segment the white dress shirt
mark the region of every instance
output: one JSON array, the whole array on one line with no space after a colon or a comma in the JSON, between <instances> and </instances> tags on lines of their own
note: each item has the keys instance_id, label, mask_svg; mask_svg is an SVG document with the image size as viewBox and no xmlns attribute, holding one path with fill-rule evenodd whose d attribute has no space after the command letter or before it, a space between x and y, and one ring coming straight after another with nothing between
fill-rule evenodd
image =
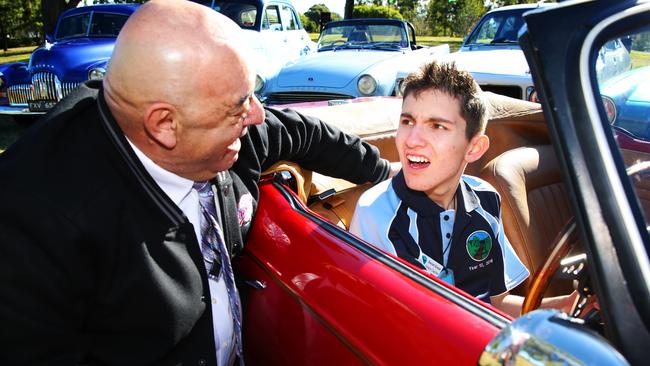
<instances>
[{"instance_id":1,"label":"white dress shirt","mask_svg":"<svg viewBox=\"0 0 650 366\"><path fill-rule=\"evenodd\" d=\"M143 153L129 140L131 146L144 167L160 187L177 206L182 210L194 227L195 233L200 246L202 236L200 230L200 210L198 193L193 187L194 182L179 176L160 167ZM217 361L219 366L230 365L235 356L234 327L226 285L222 275L218 280L209 277L209 281ZM219 202L215 199L216 213L221 212L218 208Z\"/></svg>"}]
</instances>

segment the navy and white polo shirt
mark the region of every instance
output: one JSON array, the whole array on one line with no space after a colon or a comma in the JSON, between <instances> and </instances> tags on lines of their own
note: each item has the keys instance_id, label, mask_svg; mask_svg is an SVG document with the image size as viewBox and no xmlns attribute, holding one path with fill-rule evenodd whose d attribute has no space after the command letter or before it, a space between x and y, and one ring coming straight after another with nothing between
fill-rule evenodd
<instances>
[{"instance_id":1,"label":"navy and white polo shirt","mask_svg":"<svg viewBox=\"0 0 650 366\"><path fill-rule=\"evenodd\" d=\"M402 171L392 179L380 183L365 192L359 199L350 227L351 232L368 242L387 252L400 257L432 273L489 304L491 296L499 295L517 286L529 276L529 272L517 256L505 235L501 220L500 197L492 186L479 178L463 175L456 193L456 210L444 210L422 192L408 189Z\"/></svg>"}]
</instances>

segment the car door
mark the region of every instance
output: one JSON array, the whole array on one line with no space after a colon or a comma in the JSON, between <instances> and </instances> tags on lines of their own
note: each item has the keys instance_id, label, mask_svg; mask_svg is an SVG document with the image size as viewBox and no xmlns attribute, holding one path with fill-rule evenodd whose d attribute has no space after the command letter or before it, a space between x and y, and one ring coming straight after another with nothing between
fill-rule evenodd
<instances>
[{"instance_id":1,"label":"car door","mask_svg":"<svg viewBox=\"0 0 650 366\"><path fill-rule=\"evenodd\" d=\"M289 58L292 59L302 56L312 51L313 51L312 43L307 32L303 29L299 19L299 17L294 7L288 4L280 4L280 12L284 31L286 32L286 36L288 51Z\"/></svg>"},{"instance_id":2,"label":"car door","mask_svg":"<svg viewBox=\"0 0 650 366\"><path fill-rule=\"evenodd\" d=\"M286 32L284 32L282 22L280 10L280 4L269 2L263 8L260 33L261 43L263 46L266 59L275 63L280 63L287 58L287 46L288 40Z\"/></svg>"},{"instance_id":3,"label":"car door","mask_svg":"<svg viewBox=\"0 0 650 366\"><path fill-rule=\"evenodd\" d=\"M527 30L520 39L533 73L534 82L540 92L546 118L552 129L557 154L561 160L585 251L589 258L588 269L601 309L604 326L604 334L633 365L647 363L646 349L650 342L650 275L648 221L648 194L647 155L637 154L636 159L629 159L630 147L617 144L601 94L599 73L607 68L597 66L604 48L610 47L616 39L632 39L632 68L644 66L650 53L650 3L633 1L603 2L563 2L558 9L532 12L525 15ZM649 105L640 98L634 103L647 113ZM637 80L642 85L647 85L648 80Z\"/></svg>"},{"instance_id":4,"label":"car door","mask_svg":"<svg viewBox=\"0 0 650 366\"><path fill-rule=\"evenodd\" d=\"M488 342L509 320L470 296L455 291L442 282L433 281L399 261L363 242L307 209L278 177L260 184L261 199L245 254L238 263L239 272L245 283L241 291L244 301L244 324L246 363L253 365L277 365L438 364L474 365Z\"/></svg>"}]
</instances>

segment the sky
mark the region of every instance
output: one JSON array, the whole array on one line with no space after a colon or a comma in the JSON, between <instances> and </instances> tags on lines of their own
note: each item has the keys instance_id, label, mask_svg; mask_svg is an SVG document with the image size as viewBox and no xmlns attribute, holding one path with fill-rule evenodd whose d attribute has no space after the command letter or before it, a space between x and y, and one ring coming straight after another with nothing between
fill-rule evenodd
<instances>
[{"instance_id":1,"label":"sky","mask_svg":"<svg viewBox=\"0 0 650 366\"><path fill-rule=\"evenodd\" d=\"M292 0L293 4L300 13L303 14L313 5L318 4L325 4L330 11L337 13L342 16L344 15L345 0Z\"/></svg>"}]
</instances>

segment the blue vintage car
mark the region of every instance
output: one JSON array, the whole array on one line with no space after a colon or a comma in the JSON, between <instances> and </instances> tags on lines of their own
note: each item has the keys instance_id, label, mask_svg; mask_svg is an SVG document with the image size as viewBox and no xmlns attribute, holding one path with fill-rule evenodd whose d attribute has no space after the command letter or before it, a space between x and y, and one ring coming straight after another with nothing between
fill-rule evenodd
<instances>
[{"instance_id":1,"label":"blue vintage car","mask_svg":"<svg viewBox=\"0 0 650 366\"><path fill-rule=\"evenodd\" d=\"M612 125L626 132L635 138L645 141L650 141L650 66L646 66L631 70L610 79L603 83L600 87L604 106L609 120Z\"/></svg>"},{"instance_id":2,"label":"blue vintage car","mask_svg":"<svg viewBox=\"0 0 650 366\"><path fill-rule=\"evenodd\" d=\"M268 104L281 104L330 100L343 100L358 97L396 95L398 88L397 71L410 64L413 71L421 64L435 55L449 53L449 45L428 48L417 44L414 27L406 21L395 19L350 19L328 23L321 33L318 43L318 52L296 60L285 65L277 76L271 79L257 90L261 99Z\"/></svg>"},{"instance_id":3,"label":"blue vintage car","mask_svg":"<svg viewBox=\"0 0 650 366\"><path fill-rule=\"evenodd\" d=\"M29 80L29 74L27 70L27 63L23 62L11 62L13 63L0 64L0 106L5 106L9 104L9 101L7 95L7 86L9 80Z\"/></svg>"},{"instance_id":4,"label":"blue vintage car","mask_svg":"<svg viewBox=\"0 0 650 366\"><path fill-rule=\"evenodd\" d=\"M90 79L102 79L105 69L112 52L117 35L128 18L137 8L138 4L114 4L110 5L98 5L74 8L63 13L60 17L53 35L48 35L45 45L35 50L32 54L25 74L7 76L7 88L8 106L0 106L0 114L21 115L42 114L52 107L81 83Z\"/></svg>"}]
</instances>

